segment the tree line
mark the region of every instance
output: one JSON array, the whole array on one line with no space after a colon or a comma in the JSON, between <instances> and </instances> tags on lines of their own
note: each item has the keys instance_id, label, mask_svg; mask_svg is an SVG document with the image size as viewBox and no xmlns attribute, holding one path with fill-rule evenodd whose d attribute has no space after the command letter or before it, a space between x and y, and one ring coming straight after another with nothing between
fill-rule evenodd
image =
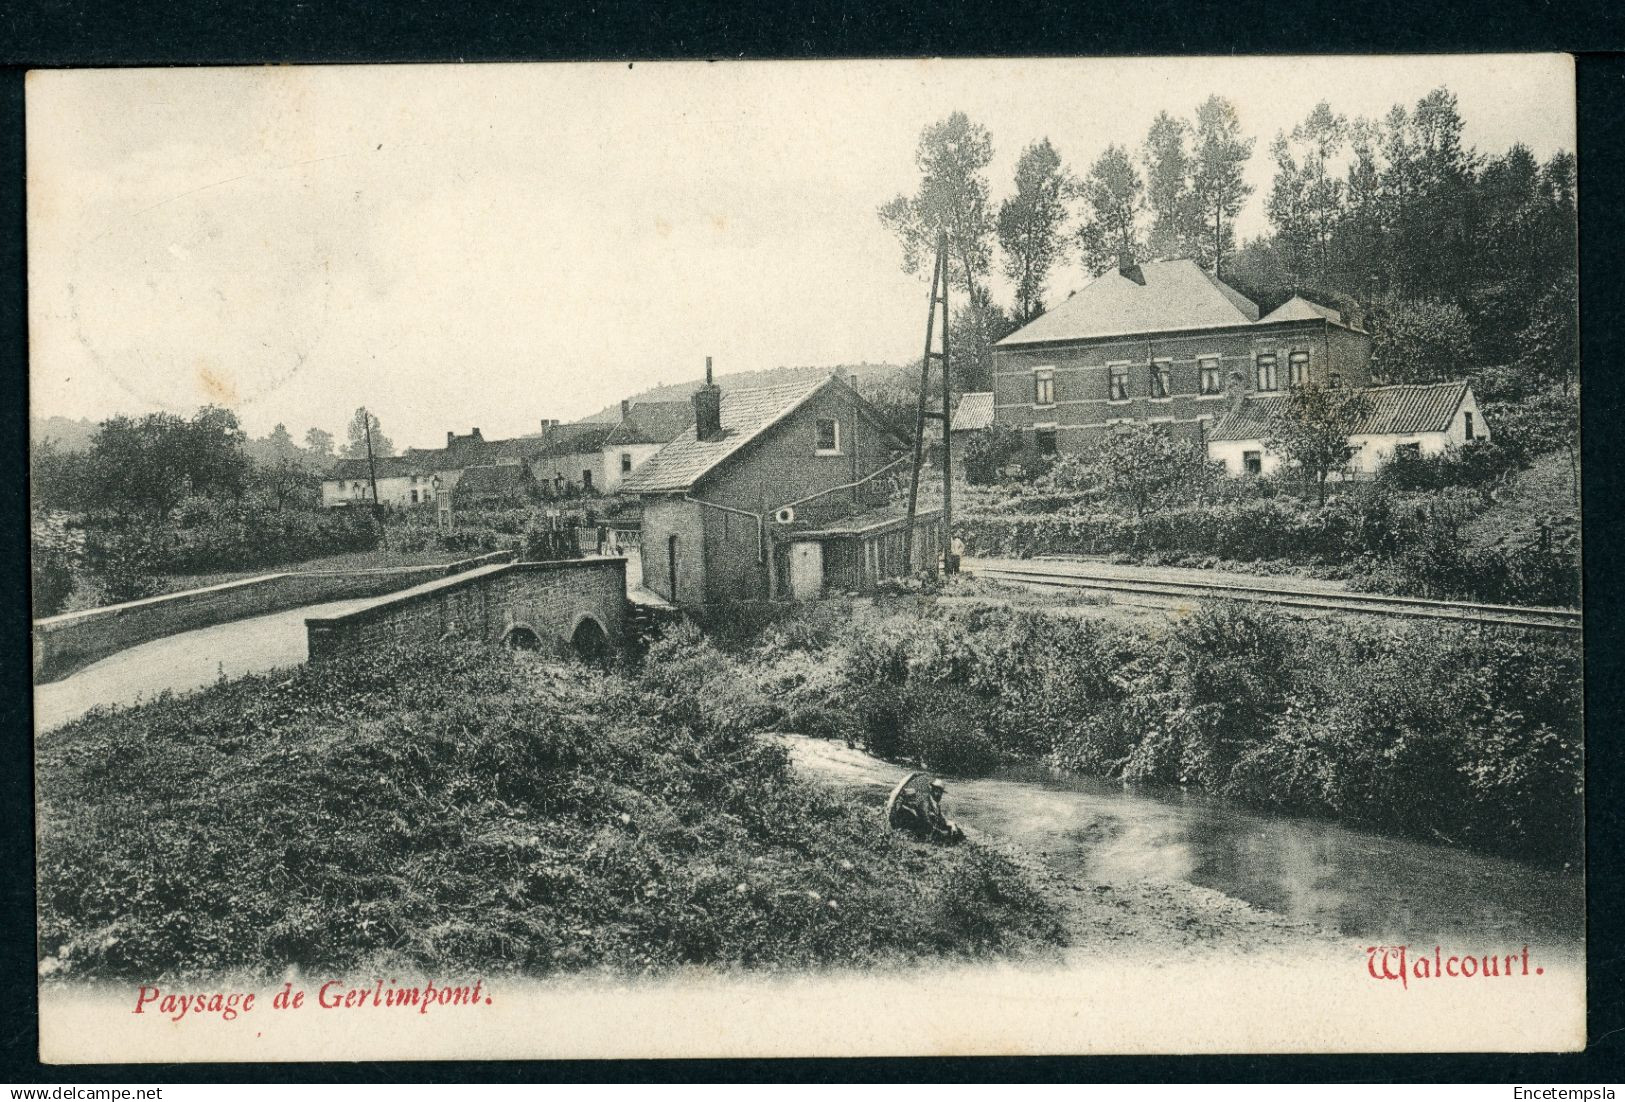
<instances>
[{"instance_id":1,"label":"tree line","mask_svg":"<svg viewBox=\"0 0 1625 1102\"><path fill-rule=\"evenodd\" d=\"M361 458L367 455L367 421L370 417L373 455L383 457L395 452L376 415L358 408L348 424L348 442L335 451L333 435L314 426L306 432L303 446L295 442L285 425L279 422L264 438L249 439L232 410L207 404L189 418L167 412L109 418L98 425L83 449L69 449L48 438L31 449L31 476L34 506L49 509L108 509L127 514L165 514L190 496L241 500L254 494L263 495L278 508L315 505L320 479L338 458Z\"/></svg>"},{"instance_id":2,"label":"tree line","mask_svg":"<svg viewBox=\"0 0 1625 1102\"><path fill-rule=\"evenodd\" d=\"M1560 150L1542 163L1521 143L1496 156L1466 146L1457 98L1442 87L1377 119L1344 116L1325 101L1267 146L1276 171L1264 201L1270 232L1238 243L1234 223L1255 191L1244 174L1257 145L1230 100L1209 95L1188 118L1160 111L1137 149L1111 143L1075 174L1046 136L1021 151L1008 197L994 204L987 174L994 148L990 132L959 111L923 130L915 156L921 179L912 195L899 195L879 208L879 218L899 239L906 273L928 269L939 231L948 234L950 284L961 294L951 328L961 389L989 388L992 343L1045 311L1050 277L1072 262L1093 277L1126 256L1141 260L1190 258L1270 309L1297 293L1337 309L1373 334L1373 370L1380 382L1409 382L1470 375L1483 396L1520 397L1545 382L1573 386L1577 351L1577 240L1574 155ZM1012 289L1008 305L994 301L995 264Z\"/></svg>"}]
</instances>

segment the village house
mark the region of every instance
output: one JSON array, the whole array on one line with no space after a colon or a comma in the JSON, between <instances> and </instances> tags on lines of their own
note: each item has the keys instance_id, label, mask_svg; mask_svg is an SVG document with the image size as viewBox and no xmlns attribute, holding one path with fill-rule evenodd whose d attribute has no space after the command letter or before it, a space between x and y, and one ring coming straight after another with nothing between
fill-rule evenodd
<instances>
[{"instance_id":1,"label":"village house","mask_svg":"<svg viewBox=\"0 0 1625 1102\"><path fill-rule=\"evenodd\" d=\"M890 504L897 481L907 478L907 444L886 426L880 415L839 376L772 387L724 391L713 383L708 359L706 383L693 394L694 425L624 478L621 489L643 503L641 568L644 587L676 604L690 607L725 601L790 598L811 599L832 591L863 591L882 579L910 572L903 553L905 514ZM940 549L940 512L922 511L917 521L915 561L933 562Z\"/></svg>"},{"instance_id":2,"label":"village house","mask_svg":"<svg viewBox=\"0 0 1625 1102\"><path fill-rule=\"evenodd\" d=\"M605 438L602 449L602 492L616 493L625 478L695 423L692 401L633 402L622 400L620 421Z\"/></svg>"},{"instance_id":3,"label":"village house","mask_svg":"<svg viewBox=\"0 0 1625 1102\"><path fill-rule=\"evenodd\" d=\"M995 420L994 394L990 392L966 392L960 396L951 418L950 437L953 461L952 473L956 482L962 483L968 480L973 441L990 432Z\"/></svg>"},{"instance_id":4,"label":"village house","mask_svg":"<svg viewBox=\"0 0 1625 1102\"><path fill-rule=\"evenodd\" d=\"M1421 455L1436 455L1453 446L1490 439L1490 430L1478 408L1473 392L1465 381L1415 385L1395 385L1366 388L1367 407L1350 430L1345 478L1371 474L1397 451L1409 450ZM1248 398L1216 420L1207 437L1208 457L1224 464L1228 475L1272 475L1278 471L1282 460L1267 449L1272 421L1281 416L1286 397L1279 395Z\"/></svg>"},{"instance_id":5,"label":"village house","mask_svg":"<svg viewBox=\"0 0 1625 1102\"><path fill-rule=\"evenodd\" d=\"M435 471L433 466L412 455L376 457L371 463L365 457L339 459L324 477L321 488L321 504L325 507L342 507L373 502L372 478L376 470L377 501L385 505L410 506L429 503L435 500Z\"/></svg>"},{"instance_id":6,"label":"village house","mask_svg":"<svg viewBox=\"0 0 1625 1102\"><path fill-rule=\"evenodd\" d=\"M1242 396L1269 396L1307 385L1362 387L1369 384L1370 337L1334 311L1296 296L1263 318L1256 304L1189 259L1139 263L1129 258L1044 314L998 342L994 349L994 419L1020 433L1025 443L1044 455L1079 451L1119 424L1162 423L1173 436L1204 444L1211 426Z\"/></svg>"}]
</instances>

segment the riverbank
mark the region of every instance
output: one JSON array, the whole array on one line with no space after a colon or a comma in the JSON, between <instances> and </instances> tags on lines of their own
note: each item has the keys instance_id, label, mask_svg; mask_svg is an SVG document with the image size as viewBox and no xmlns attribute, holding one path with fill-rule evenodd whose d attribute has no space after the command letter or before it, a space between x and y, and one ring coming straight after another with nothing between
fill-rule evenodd
<instances>
[{"instance_id":1,"label":"riverbank","mask_svg":"<svg viewBox=\"0 0 1625 1102\"><path fill-rule=\"evenodd\" d=\"M1139 869L1123 876L1099 877L1081 872L1058 839L1015 828L992 806L986 784L955 782L946 806L974 842L994 851L1020 869L1054 904L1070 951L1132 956L1138 960L1183 959L1209 952L1249 955L1283 950L1325 952L1347 947L1348 940L1321 926L1258 908L1218 891L1179 881L1144 876ZM878 819L898 769L836 741L784 735L776 737L789 749L795 766L804 774L873 808ZM1026 802L1032 793L1012 791L1004 803Z\"/></svg>"},{"instance_id":2,"label":"riverbank","mask_svg":"<svg viewBox=\"0 0 1625 1102\"><path fill-rule=\"evenodd\" d=\"M188 976L312 974L655 975L688 967L772 971L1053 954L1063 939L1055 908L1014 863L985 846L944 851L879 830L871 810L795 776L784 750L757 737L761 713L724 707L718 679L733 676L692 645L665 643L640 670L561 666L472 643L400 649L217 684L185 696L92 713L36 737L40 971L54 981L166 982Z\"/></svg>"},{"instance_id":3,"label":"riverbank","mask_svg":"<svg viewBox=\"0 0 1625 1102\"><path fill-rule=\"evenodd\" d=\"M748 632L716 631L708 642L714 662L732 666L714 707L764 709L778 729L847 739L878 757L958 776L980 776L1016 763L1038 763L1112 781L1202 792L1258 809L1511 857L1555 868L1578 865L1583 830L1580 641L1516 628L1478 628L1439 622L1303 621L1272 609L1204 601L1170 615L1126 618L1119 609L1081 604L1055 611L962 596L951 586L943 596L808 606Z\"/></svg>"}]
</instances>

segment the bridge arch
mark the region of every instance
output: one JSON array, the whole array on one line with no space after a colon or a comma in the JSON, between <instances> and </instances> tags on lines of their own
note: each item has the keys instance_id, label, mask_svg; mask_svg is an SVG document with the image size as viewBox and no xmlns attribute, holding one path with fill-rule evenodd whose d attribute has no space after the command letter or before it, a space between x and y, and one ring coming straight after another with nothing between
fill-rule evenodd
<instances>
[{"instance_id":1,"label":"bridge arch","mask_svg":"<svg viewBox=\"0 0 1625 1102\"><path fill-rule=\"evenodd\" d=\"M570 646L577 656L586 659L598 659L606 656L611 650L610 636L602 621L594 613L584 612L577 615L572 623L569 639Z\"/></svg>"},{"instance_id":2,"label":"bridge arch","mask_svg":"<svg viewBox=\"0 0 1625 1102\"><path fill-rule=\"evenodd\" d=\"M517 622L510 625L502 637L501 642L511 649L532 651L540 649L542 642L541 634L532 626L525 622Z\"/></svg>"}]
</instances>

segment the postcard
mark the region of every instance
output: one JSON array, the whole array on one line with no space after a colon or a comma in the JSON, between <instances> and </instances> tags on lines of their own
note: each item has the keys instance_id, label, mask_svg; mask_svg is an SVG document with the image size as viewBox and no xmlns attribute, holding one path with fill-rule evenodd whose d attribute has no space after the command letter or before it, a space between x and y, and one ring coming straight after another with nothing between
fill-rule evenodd
<instances>
[{"instance_id":1,"label":"postcard","mask_svg":"<svg viewBox=\"0 0 1625 1102\"><path fill-rule=\"evenodd\" d=\"M1576 135L1573 62L1565 55L381 65L38 71L27 78L33 664L41 1058L48 1063L532 1058L1581 1050L1586 1044Z\"/></svg>"}]
</instances>

